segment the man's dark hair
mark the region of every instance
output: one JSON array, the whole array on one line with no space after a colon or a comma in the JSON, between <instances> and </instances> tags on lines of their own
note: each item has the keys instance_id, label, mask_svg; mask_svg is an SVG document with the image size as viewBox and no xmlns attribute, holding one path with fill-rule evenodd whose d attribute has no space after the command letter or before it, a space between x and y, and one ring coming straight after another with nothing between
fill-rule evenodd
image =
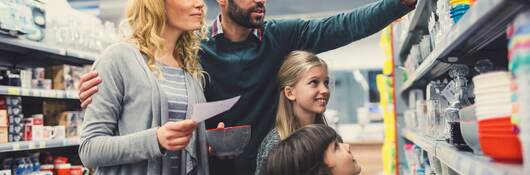
<instances>
[{"instance_id":1,"label":"man's dark hair","mask_svg":"<svg viewBox=\"0 0 530 175\"><path fill-rule=\"evenodd\" d=\"M341 138L331 127L320 124L312 124L299 129L280 143L270 154L266 166L266 175L331 175L331 168L326 165L324 161L324 156L327 149L330 144L337 141L341 142Z\"/></svg>"}]
</instances>

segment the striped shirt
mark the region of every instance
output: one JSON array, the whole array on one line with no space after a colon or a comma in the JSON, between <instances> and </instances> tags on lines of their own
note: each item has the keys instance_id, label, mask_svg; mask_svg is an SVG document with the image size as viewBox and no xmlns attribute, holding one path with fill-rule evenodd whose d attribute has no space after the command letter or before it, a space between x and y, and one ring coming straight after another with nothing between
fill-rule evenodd
<instances>
[{"instance_id":1,"label":"striped shirt","mask_svg":"<svg viewBox=\"0 0 530 175\"><path fill-rule=\"evenodd\" d=\"M157 64L160 70L161 75L162 75L159 82L162 90L166 95L168 100L168 116L170 121L178 121L186 119L186 115L188 104L188 96L186 86L185 75L184 70L178 67L174 67L162 64L158 62ZM176 151L174 152L168 152L165 158L169 159L169 168L165 167L164 170L170 172L170 174L180 174L181 159L182 151ZM186 160L186 166L187 174L195 174L193 170L197 163L196 158L192 158L189 153L187 153ZM188 147L195 148L195 132L190 141ZM192 151L196 151L194 148Z\"/></svg>"}]
</instances>

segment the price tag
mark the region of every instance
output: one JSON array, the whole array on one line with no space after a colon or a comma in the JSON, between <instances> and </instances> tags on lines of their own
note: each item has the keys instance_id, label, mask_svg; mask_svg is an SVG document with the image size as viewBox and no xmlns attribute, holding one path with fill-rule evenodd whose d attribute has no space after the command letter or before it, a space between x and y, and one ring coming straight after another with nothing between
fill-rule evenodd
<instances>
[{"instance_id":1,"label":"price tag","mask_svg":"<svg viewBox=\"0 0 530 175\"><path fill-rule=\"evenodd\" d=\"M23 89L20 91L22 91L21 95L24 96L29 96L30 95L30 91L27 89Z\"/></svg>"},{"instance_id":2,"label":"price tag","mask_svg":"<svg viewBox=\"0 0 530 175\"><path fill-rule=\"evenodd\" d=\"M56 91L53 90L49 90L48 94L49 92L48 96L49 95L48 97L55 98L57 97L57 95Z\"/></svg>"},{"instance_id":3,"label":"price tag","mask_svg":"<svg viewBox=\"0 0 530 175\"><path fill-rule=\"evenodd\" d=\"M39 144L39 148L46 148L46 142L44 141L40 141Z\"/></svg>"},{"instance_id":4,"label":"price tag","mask_svg":"<svg viewBox=\"0 0 530 175\"><path fill-rule=\"evenodd\" d=\"M33 90L33 96L38 97L42 96L41 95L40 90Z\"/></svg>"},{"instance_id":5,"label":"price tag","mask_svg":"<svg viewBox=\"0 0 530 175\"><path fill-rule=\"evenodd\" d=\"M79 99L79 96L77 92L75 91L70 91L69 94L70 94L69 97L72 98Z\"/></svg>"},{"instance_id":6,"label":"price tag","mask_svg":"<svg viewBox=\"0 0 530 175\"><path fill-rule=\"evenodd\" d=\"M28 145L28 149L35 149L35 143L33 142L29 142Z\"/></svg>"},{"instance_id":7,"label":"price tag","mask_svg":"<svg viewBox=\"0 0 530 175\"><path fill-rule=\"evenodd\" d=\"M14 143L13 146L13 151L21 150L20 149L20 144L18 143Z\"/></svg>"},{"instance_id":8,"label":"price tag","mask_svg":"<svg viewBox=\"0 0 530 175\"><path fill-rule=\"evenodd\" d=\"M8 88L8 94L11 95L18 95L16 96L20 95L20 90L17 88Z\"/></svg>"},{"instance_id":9,"label":"price tag","mask_svg":"<svg viewBox=\"0 0 530 175\"><path fill-rule=\"evenodd\" d=\"M59 49L59 53L57 54L62 55L66 55L67 50L65 49Z\"/></svg>"},{"instance_id":10,"label":"price tag","mask_svg":"<svg viewBox=\"0 0 530 175\"><path fill-rule=\"evenodd\" d=\"M65 93L64 91L56 91L56 96L59 98L66 98Z\"/></svg>"}]
</instances>

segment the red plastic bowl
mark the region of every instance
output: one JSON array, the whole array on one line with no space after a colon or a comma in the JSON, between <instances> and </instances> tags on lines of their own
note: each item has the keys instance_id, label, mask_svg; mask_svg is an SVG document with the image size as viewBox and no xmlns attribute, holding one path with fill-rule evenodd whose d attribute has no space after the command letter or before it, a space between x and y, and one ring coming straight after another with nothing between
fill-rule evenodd
<instances>
[{"instance_id":1,"label":"red plastic bowl","mask_svg":"<svg viewBox=\"0 0 530 175\"><path fill-rule=\"evenodd\" d=\"M499 117L487 119L480 120L479 122L479 126L482 125L488 126L491 125L511 125L511 117L509 116L502 116L504 117Z\"/></svg>"},{"instance_id":2,"label":"red plastic bowl","mask_svg":"<svg viewBox=\"0 0 530 175\"><path fill-rule=\"evenodd\" d=\"M479 128L479 133L483 133L498 134L503 134L501 133L510 134L518 134L518 133L515 127L508 127L506 128Z\"/></svg>"},{"instance_id":3,"label":"red plastic bowl","mask_svg":"<svg viewBox=\"0 0 530 175\"><path fill-rule=\"evenodd\" d=\"M510 135L497 135L499 134L491 135L487 134L479 133L479 141L484 154L489 156L493 159L497 161L504 162L515 162L519 163L522 162L522 153L520 140L514 134Z\"/></svg>"}]
</instances>

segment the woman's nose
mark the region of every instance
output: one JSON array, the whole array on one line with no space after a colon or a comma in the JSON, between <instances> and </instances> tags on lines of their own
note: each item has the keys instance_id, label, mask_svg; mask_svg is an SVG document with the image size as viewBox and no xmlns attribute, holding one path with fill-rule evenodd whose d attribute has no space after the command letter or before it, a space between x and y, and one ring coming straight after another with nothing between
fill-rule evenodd
<instances>
[{"instance_id":1,"label":"woman's nose","mask_svg":"<svg viewBox=\"0 0 530 175\"><path fill-rule=\"evenodd\" d=\"M319 89L320 92L325 94L329 94L329 87L325 86L327 85L322 84Z\"/></svg>"},{"instance_id":2,"label":"woman's nose","mask_svg":"<svg viewBox=\"0 0 530 175\"><path fill-rule=\"evenodd\" d=\"M195 7L198 8L203 8L205 5L204 0L196 0L195 3Z\"/></svg>"}]
</instances>

